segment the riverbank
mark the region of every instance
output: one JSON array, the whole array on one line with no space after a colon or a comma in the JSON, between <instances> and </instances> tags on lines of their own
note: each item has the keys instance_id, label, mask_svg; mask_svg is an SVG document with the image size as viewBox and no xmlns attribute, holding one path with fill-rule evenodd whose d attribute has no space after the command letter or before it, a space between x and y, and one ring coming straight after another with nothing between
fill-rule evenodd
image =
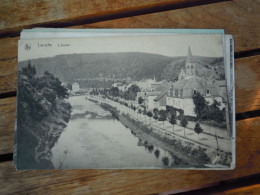
<instances>
[{"instance_id":1,"label":"riverbank","mask_svg":"<svg viewBox=\"0 0 260 195\"><path fill-rule=\"evenodd\" d=\"M108 104L101 104L104 109L105 106L106 110L111 110L111 113L119 119L122 124L129 128L134 132L137 137L144 141L161 148L169 152L175 160L172 166L177 167L187 167L185 166L203 167L204 164L210 164L214 163L228 166L231 161L228 154L218 151L204 147L198 146L193 143L188 142L178 138L172 134L155 129L150 126L150 127L143 123L132 118L127 114L121 113L112 106Z\"/></svg>"},{"instance_id":2,"label":"riverbank","mask_svg":"<svg viewBox=\"0 0 260 195\"><path fill-rule=\"evenodd\" d=\"M155 130L150 127L148 127L140 122L133 119L127 114L121 114L119 117L121 123L123 124L132 130L136 135L136 136L150 144L154 145L163 149L169 152L172 156L174 160L173 165L169 166L169 167L173 166L176 167L191 166L195 164L201 164L210 163L210 159L208 157L204 152L204 148L198 148L192 144L190 143L185 143L181 140L177 140L176 137L164 132L159 131Z\"/></svg>"},{"instance_id":3,"label":"riverbank","mask_svg":"<svg viewBox=\"0 0 260 195\"><path fill-rule=\"evenodd\" d=\"M189 165L189 167L213 167L210 165L214 165L216 167L230 167L230 163L232 162L231 153L212 148L202 144L198 144L192 141L187 140L172 133L168 131L161 130L155 126L145 123L141 120L138 120L133 116L126 112L118 110L113 106L108 103L101 103L101 106L105 109L111 112L114 116L118 118L122 124L131 129L139 138L157 146L169 152L175 159L180 159L183 163L179 166L184 166ZM101 101L91 100L96 103L100 103ZM178 165L174 163L174 167L178 167Z\"/></svg>"}]
</instances>

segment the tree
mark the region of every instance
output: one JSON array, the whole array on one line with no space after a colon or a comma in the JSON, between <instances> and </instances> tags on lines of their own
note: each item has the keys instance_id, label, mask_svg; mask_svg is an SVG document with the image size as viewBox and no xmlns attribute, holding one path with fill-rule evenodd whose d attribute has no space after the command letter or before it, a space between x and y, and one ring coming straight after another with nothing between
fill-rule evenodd
<instances>
[{"instance_id":1,"label":"tree","mask_svg":"<svg viewBox=\"0 0 260 195\"><path fill-rule=\"evenodd\" d=\"M144 99L141 97L138 98L138 103L141 104L144 102Z\"/></svg>"},{"instance_id":2,"label":"tree","mask_svg":"<svg viewBox=\"0 0 260 195\"><path fill-rule=\"evenodd\" d=\"M153 115L151 111L148 111L147 114L148 117L150 117L150 124L151 122L151 118Z\"/></svg>"},{"instance_id":3,"label":"tree","mask_svg":"<svg viewBox=\"0 0 260 195\"><path fill-rule=\"evenodd\" d=\"M125 92L124 95L123 95L125 99L130 100L135 100L137 95L137 92L139 92L142 90L135 84L131 85Z\"/></svg>"},{"instance_id":4,"label":"tree","mask_svg":"<svg viewBox=\"0 0 260 195\"><path fill-rule=\"evenodd\" d=\"M184 136L186 137L185 129L186 125L187 127L188 121L184 115L181 119L181 124L184 128Z\"/></svg>"},{"instance_id":5,"label":"tree","mask_svg":"<svg viewBox=\"0 0 260 195\"><path fill-rule=\"evenodd\" d=\"M209 107L209 117L210 115L209 119L213 120L219 123L221 122L225 122L225 112L222 112L219 107L220 105L220 103L215 100L214 100L212 104Z\"/></svg>"},{"instance_id":6,"label":"tree","mask_svg":"<svg viewBox=\"0 0 260 195\"><path fill-rule=\"evenodd\" d=\"M163 121L163 128L164 126L164 122L167 118L167 114L165 110L160 110L159 113L159 119L157 120L162 121Z\"/></svg>"},{"instance_id":7,"label":"tree","mask_svg":"<svg viewBox=\"0 0 260 195\"><path fill-rule=\"evenodd\" d=\"M169 121L173 126L173 133L174 131L174 126L177 122L174 114L172 114L170 118L170 121Z\"/></svg>"},{"instance_id":8,"label":"tree","mask_svg":"<svg viewBox=\"0 0 260 195\"><path fill-rule=\"evenodd\" d=\"M208 106L207 105L205 98L198 92L194 94L193 95L192 97L193 101L194 105L195 105L194 109L195 115L196 113L198 119L201 119L202 116L204 111L204 108Z\"/></svg>"},{"instance_id":9,"label":"tree","mask_svg":"<svg viewBox=\"0 0 260 195\"><path fill-rule=\"evenodd\" d=\"M153 111L154 115L153 113L153 117L156 121L156 123L159 117L158 116L159 112L157 108L154 108Z\"/></svg>"},{"instance_id":10,"label":"tree","mask_svg":"<svg viewBox=\"0 0 260 195\"><path fill-rule=\"evenodd\" d=\"M110 95L112 95L114 97L118 97L119 93L119 91L118 87L112 87L110 90Z\"/></svg>"},{"instance_id":11,"label":"tree","mask_svg":"<svg viewBox=\"0 0 260 195\"><path fill-rule=\"evenodd\" d=\"M18 72L18 90L17 119L17 126L18 130L21 135L17 138L17 142L23 146L20 150L24 155L19 156L20 160L19 161L27 162L26 166L38 168L50 165L51 163L46 162L46 156L51 156L51 150L53 146L66 126L70 118L71 106L65 99L68 98L68 91L61 83L58 78L55 77L50 73L46 71L42 76L36 76L37 74L35 67L29 61L28 65ZM44 154L41 152L44 147ZM32 128L32 126L36 126L37 128Z\"/></svg>"},{"instance_id":12,"label":"tree","mask_svg":"<svg viewBox=\"0 0 260 195\"><path fill-rule=\"evenodd\" d=\"M34 76L35 78L36 72L35 66L32 66L30 61L29 60L27 67L22 68L21 74L25 75L30 79L32 79Z\"/></svg>"},{"instance_id":13,"label":"tree","mask_svg":"<svg viewBox=\"0 0 260 195\"><path fill-rule=\"evenodd\" d=\"M142 110L142 109L138 109L138 112L141 116Z\"/></svg>"},{"instance_id":14,"label":"tree","mask_svg":"<svg viewBox=\"0 0 260 195\"><path fill-rule=\"evenodd\" d=\"M199 138L199 134L203 132L203 129L201 128L199 123L196 123L195 128L194 126L194 130L198 135L198 140Z\"/></svg>"}]
</instances>

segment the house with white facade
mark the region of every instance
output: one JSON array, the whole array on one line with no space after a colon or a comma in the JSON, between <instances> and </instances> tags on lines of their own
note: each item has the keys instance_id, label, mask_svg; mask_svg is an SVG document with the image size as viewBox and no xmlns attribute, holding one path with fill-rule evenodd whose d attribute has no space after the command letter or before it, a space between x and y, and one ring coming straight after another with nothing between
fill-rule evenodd
<instances>
[{"instance_id":1,"label":"house with white facade","mask_svg":"<svg viewBox=\"0 0 260 195\"><path fill-rule=\"evenodd\" d=\"M146 108L146 109L151 111L155 108L159 108L158 107L156 100L155 102L154 99L159 96L157 95L160 95L161 91L150 91L146 92L138 92L137 94L137 98L142 97L144 100L144 104Z\"/></svg>"},{"instance_id":2,"label":"house with white facade","mask_svg":"<svg viewBox=\"0 0 260 195\"><path fill-rule=\"evenodd\" d=\"M73 83L72 86L72 92L75 92L73 93L78 92L80 91L80 88L79 83Z\"/></svg>"},{"instance_id":3,"label":"house with white facade","mask_svg":"<svg viewBox=\"0 0 260 195\"><path fill-rule=\"evenodd\" d=\"M198 92L204 97L206 101L210 104L214 102L215 99L217 101L222 105L218 108L222 109L225 105L223 101L223 99L219 92L217 87L216 86L212 84L212 82L200 77L193 76L189 78L191 79L185 79L178 81L172 85L172 87L168 90L168 94L169 94L166 98L166 106L172 107L178 110L183 110L184 114L184 115L195 116L194 110L195 106L192 98L193 94L198 93Z\"/></svg>"}]
</instances>

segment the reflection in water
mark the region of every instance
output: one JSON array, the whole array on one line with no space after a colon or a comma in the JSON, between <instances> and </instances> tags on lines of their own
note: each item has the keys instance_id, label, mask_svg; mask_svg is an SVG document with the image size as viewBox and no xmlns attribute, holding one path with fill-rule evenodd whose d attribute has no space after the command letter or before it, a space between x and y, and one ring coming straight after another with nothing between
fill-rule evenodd
<instances>
[{"instance_id":1,"label":"reflection in water","mask_svg":"<svg viewBox=\"0 0 260 195\"><path fill-rule=\"evenodd\" d=\"M169 164L169 158L167 157L163 157L162 160L164 166L168 166Z\"/></svg>"},{"instance_id":2,"label":"reflection in water","mask_svg":"<svg viewBox=\"0 0 260 195\"><path fill-rule=\"evenodd\" d=\"M72 116L65 130L61 135L58 141L52 149L53 157L52 161L56 169L57 168L127 168L158 167L162 167L170 165L173 163L173 156L169 153L160 148L158 148L154 151L155 146L138 138L135 132L124 126L116 119L112 117L111 113L103 109L98 105L92 102L88 101L82 96L76 96L74 97L70 97L69 100L72 106ZM164 153L164 158L160 159L160 153Z\"/></svg>"},{"instance_id":3,"label":"reflection in water","mask_svg":"<svg viewBox=\"0 0 260 195\"><path fill-rule=\"evenodd\" d=\"M154 153L157 159L158 159L160 155L160 152L157 148Z\"/></svg>"},{"instance_id":4,"label":"reflection in water","mask_svg":"<svg viewBox=\"0 0 260 195\"><path fill-rule=\"evenodd\" d=\"M151 153L153 151L154 147L155 146L151 145L149 146L148 147L148 151Z\"/></svg>"}]
</instances>

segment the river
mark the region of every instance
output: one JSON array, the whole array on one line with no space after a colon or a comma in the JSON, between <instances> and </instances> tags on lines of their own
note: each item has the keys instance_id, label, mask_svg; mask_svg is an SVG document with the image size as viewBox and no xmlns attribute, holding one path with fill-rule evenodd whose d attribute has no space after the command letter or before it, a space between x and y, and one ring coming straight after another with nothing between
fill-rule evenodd
<instances>
[{"instance_id":1,"label":"river","mask_svg":"<svg viewBox=\"0 0 260 195\"><path fill-rule=\"evenodd\" d=\"M141 140L132 133L130 129L121 124L120 121L113 117L110 112L103 109L97 104L86 100L84 96L73 96L69 98L72 109L71 118L66 128L52 149L52 163L56 169L91 168L162 168L173 163L172 156L167 152L162 149Z\"/></svg>"}]
</instances>

